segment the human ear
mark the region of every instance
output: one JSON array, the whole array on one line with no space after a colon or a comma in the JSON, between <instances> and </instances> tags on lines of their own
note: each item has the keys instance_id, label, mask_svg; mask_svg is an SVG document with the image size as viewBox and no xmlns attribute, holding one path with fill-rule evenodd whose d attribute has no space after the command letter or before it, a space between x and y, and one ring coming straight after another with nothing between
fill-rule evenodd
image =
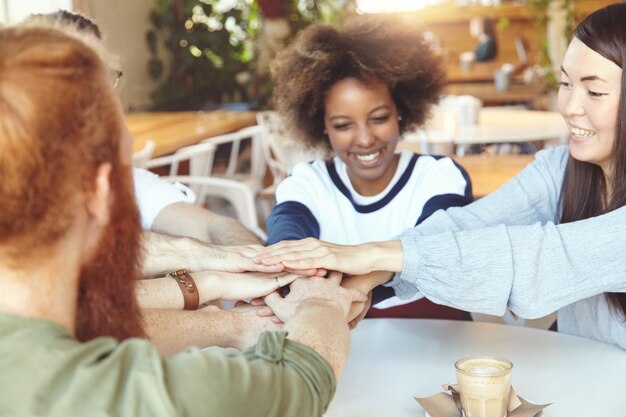
<instances>
[{"instance_id":1,"label":"human ear","mask_svg":"<svg viewBox=\"0 0 626 417\"><path fill-rule=\"evenodd\" d=\"M110 175L112 168L111 164L107 162L98 166L95 179L94 177L92 192L89 196L87 202L87 210L89 215L95 220L98 225L103 226L109 222L110 212Z\"/></svg>"}]
</instances>

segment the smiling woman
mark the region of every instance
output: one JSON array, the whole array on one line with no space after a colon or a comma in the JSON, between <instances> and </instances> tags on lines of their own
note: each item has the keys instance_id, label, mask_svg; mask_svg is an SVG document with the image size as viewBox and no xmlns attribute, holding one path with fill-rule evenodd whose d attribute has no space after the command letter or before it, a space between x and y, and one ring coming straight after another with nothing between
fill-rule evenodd
<instances>
[{"instance_id":1,"label":"smiling woman","mask_svg":"<svg viewBox=\"0 0 626 417\"><path fill-rule=\"evenodd\" d=\"M275 83L274 104L298 138L311 145L322 145L332 150L334 158L298 164L289 177L276 190L276 205L267 221L268 243L312 237L343 244L353 244L389 239L420 223L436 210L469 203L472 199L470 183L466 172L451 159L396 151L398 140L404 132L425 122L432 104L437 103L442 86L443 74L439 59L420 32L402 19L371 17L358 17L339 30L323 25L314 25L303 31L294 43L277 57L272 68L272 76ZM458 318L463 316L457 311L448 310L439 315L428 301L422 300L416 305L410 305L390 314L416 317L420 316ZM393 291L380 287L374 294L374 302L393 297ZM408 303L392 298L376 305L382 308Z\"/></svg>"},{"instance_id":2,"label":"smiling woman","mask_svg":"<svg viewBox=\"0 0 626 417\"><path fill-rule=\"evenodd\" d=\"M403 233L398 240L352 245L338 245L311 239L295 242L281 242L258 256L257 261L267 265L280 263L286 268L301 269L322 268L362 275L351 277L363 291L386 282L402 297L410 297L419 291L438 303L481 313L502 315L508 308L521 318L536 318L558 310L558 331L591 338L626 348L626 258L622 255L626 250L626 81L623 70L626 59L626 3L620 2L595 11L584 19L576 29L563 61L558 107L570 128L570 145L537 152L535 161L495 192L465 207L438 211L418 226Z\"/></svg>"}]
</instances>

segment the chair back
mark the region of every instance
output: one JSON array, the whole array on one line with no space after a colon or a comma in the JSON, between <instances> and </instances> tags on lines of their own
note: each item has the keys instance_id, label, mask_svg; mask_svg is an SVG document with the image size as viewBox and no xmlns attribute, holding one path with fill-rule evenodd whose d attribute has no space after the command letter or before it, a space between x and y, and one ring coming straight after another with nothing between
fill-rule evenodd
<instances>
[{"instance_id":1,"label":"chair back","mask_svg":"<svg viewBox=\"0 0 626 417\"><path fill-rule=\"evenodd\" d=\"M285 127L284 121L276 111L264 111L257 113L257 121L258 125L263 127L263 146L266 161L274 178L274 184L276 185L286 177L297 163L304 161L309 161L320 158L325 158L329 156L329 152L325 149L321 148L312 148L307 146L290 135Z\"/></svg>"},{"instance_id":2,"label":"chair back","mask_svg":"<svg viewBox=\"0 0 626 417\"><path fill-rule=\"evenodd\" d=\"M200 143L207 144L211 144L220 150L229 148L228 160L225 172L217 172L214 168L211 174L212 176L226 178L236 180L247 184L255 195L262 189L266 169L266 165L262 142L263 129L259 126L250 126L235 132L211 137L204 140ZM249 140L250 151L249 164L243 163L242 153L243 147Z\"/></svg>"},{"instance_id":3,"label":"chair back","mask_svg":"<svg viewBox=\"0 0 626 417\"><path fill-rule=\"evenodd\" d=\"M145 163L145 169L153 169L163 167L168 167L167 176L186 175L197 177L207 177L212 174L214 157L217 148L214 144L203 143L184 147L177 150L174 154L152 159ZM191 189L195 192L198 197L196 204L203 205L204 200L200 194L202 188L198 186L192 186Z\"/></svg>"},{"instance_id":4,"label":"chair back","mask_svg":"<svg viewBox=\"0 0 626 417\"><path fill-rule=\"evenodd\" d=\"M134 167L139 168L145 168L147 163L151 158L155 148L155 144L153 140L148 140L140 151L133 153L132 159L132 163Z\"/></svg>"},{"instance_id":5,"label":"chair back","mask_svg":"<svg viewBox=\"0 0 626 417\"><path fill-rule=\"evenodd\" d=\"M199 189L198 193L199 197L196 203L202 206L205 204L207 197L212 196L222 198L231 204L235 211L238 220L246 227L252 231L263 240L268 237L259 225L255 202L255 197L248 186L235 180L223 178L178 175L160 177L168 182L179 182L188 186L193 189Z\"/></svg>"}]
</instances>

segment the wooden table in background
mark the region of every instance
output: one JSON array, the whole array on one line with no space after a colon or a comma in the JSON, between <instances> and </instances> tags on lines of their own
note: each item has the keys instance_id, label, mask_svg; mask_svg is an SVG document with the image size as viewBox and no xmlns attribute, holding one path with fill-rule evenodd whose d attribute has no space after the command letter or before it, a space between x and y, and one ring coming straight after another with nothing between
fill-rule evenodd
<instances>
[{"instance_id":1,"label":"wooden table in background","mask_svg":"<svg viewBox=\"0 0 626 417\"><path fill-rule=\"evenodd\" d=\"M534 160L534 155L469 155L461 157L452 157L468 172L472 185L474 199L482 197L496 190Z\"/></svg>"},{"instance_id":2,"label":"wooden table in background","mask_svg":"<svg viewBox=\"0 0 626 417\"><path fill-rule=\"evenodd\" d=\"M148 140L153 140L156 146L152 157L157 157L173 153L182 147L198 143L210 137L235 131L256 124L256 113L249 111L236 111L217 110L213 111L161 112L134 113L126 116L126 123L134 137L134 151L140 151Z\"/></svg>"},{"instance_id":3,"label":"wooden table in background","mask_svg":"<svg viewBox=\"0 0 626 417\"><path fill-rule=\"evenodd\" d=\"M451 157L466 169L472 183L473 194L475 199L482 197L496 190L519 172L527 165L534 160L534 155L499 155L482 154L478 155L454 156ZM420 153L419 144L415 142L403 141L398 142L398 148L418 153Z\"/></svg>"},{"instance_id":4,"label":"wooden table in background","mask_svg":"<svg viewBox=\"0 0 626 417\"><path fill-rule=\"evenodd\" d=\"M503 62L493 61L491 62L486 62L474 63L469 70L462 70L458 62L450 63L446 66L446 78L448 83L483 82L493 81L495 71L501 69Z\"/></svg>"},{"instance_id":5,"label":"wooden table in background","mask_svg":"<svg viewBox=\"0 0 626 417\"><path fill-rule=\"evenodd\" d=\"M493 82L467 82L465 83L455 83L446 85L445 92L450 95L471 95L481 100L484 106L498 106L514 104L523 104L535 109L544 109L547 99L546 93L544 88L540 86L533 86L520 83L512 83L507 90L496 90L495 86Z\"/></svg>"}]
</instances>

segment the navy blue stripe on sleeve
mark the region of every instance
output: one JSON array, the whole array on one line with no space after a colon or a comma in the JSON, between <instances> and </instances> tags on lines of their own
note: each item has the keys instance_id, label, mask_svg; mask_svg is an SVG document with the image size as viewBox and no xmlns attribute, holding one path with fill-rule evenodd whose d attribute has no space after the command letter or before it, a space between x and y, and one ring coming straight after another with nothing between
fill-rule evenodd
<instances>
[{"instance_id":1,"label":"navy blue stripe on sleeve","mask_svg":"<svg viewBox=\"0 0 626 417\"><path fill-rule=\"evenodd\" d=\"M272 210L266 222L266 227L268 234L266 245L270 245L285 240L296 240L308 237L320 238L320 229L318 221L304 204L292 201L286 201L275 206Z\"/></svg>"},{"instance_id":2,"label":"navy blue stripe on sleeve","mask_svg":"<svg viewBox=\"0 0 626 417\"><path fill-rule=\"evenodd\" d=\"M415 225L416 226L418 225L436 211L442 209L444 210L450 207L458 206L461 207L472 202L471 195L468 199L467 195L451 194L441 194L443 195L438 195L428 200L424 206L422 212Z\"/></svg>"},{"instance_id":3,"label":"navy blue stripe on sleeve","mask_svg":"<svg viewBox=\"0 0 626 417\"><path fill-rule=\"evenodd\" d=\"M469 176L464 168L455 161L453 160L454 164L458 168L466 182L466 186L463 195L455 194L451 193L438 195L433 197L427 201L422 210L422 212L415 225L416 227L418 225L436 211L440 209L444 210L450 207L458 206L461 207L473 202L472 188Z\"/></svg>"}]
</instances>

